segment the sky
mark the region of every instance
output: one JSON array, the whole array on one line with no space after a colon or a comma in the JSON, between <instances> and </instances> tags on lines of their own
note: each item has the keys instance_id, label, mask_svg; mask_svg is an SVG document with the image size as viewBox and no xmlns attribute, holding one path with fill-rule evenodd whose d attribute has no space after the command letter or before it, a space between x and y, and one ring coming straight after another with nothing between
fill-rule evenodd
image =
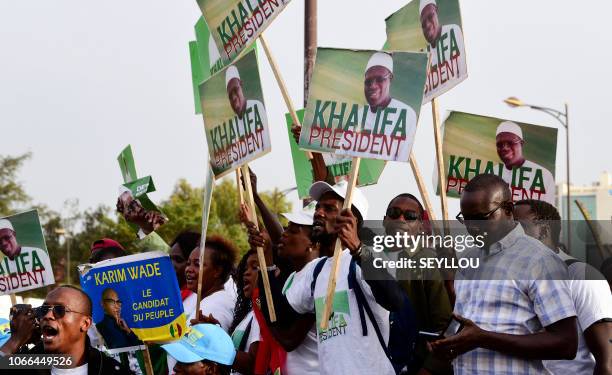
<instances>
[{"instance_id":1,"label":"sky","mask_svg":"<svg viewBox=\"0 0 612 375\"><path fill-rule=\"evenodd\" d=\"M194 115L188 42L195 39L193 27L201 13L195 1L131 1L34 0L0 2L0 105L1 155L33 154L18 176L35 203L42 203L62 212L65 200L78 198L81 210L103 204L113 207L121 179L116 157L125 145L132 144L139 176L153 175L157 191L149 196L155 201L168 197L178 179L183 177L195 186L203 186L207 149L201 116ZM559 126L555 118L526 108L512 109L503 103L504 98L514 95L529 103L561 109L569 103L572 183L591 184L603 170L612 170L609 147L612 131L606 124L612 116L609 91L612 79L607 70L612 57L612 35L607 26L612 7L609 0L592 0L587 7L579 2L545 0L533 1L463 0L461 4L469 78L438 99L442 118L451 109L555 127ZM329 0L318 3L318 46L377 50L385 41L385 18L408 2L404 1ZM293 188L295 184L284 120L285 104L265 56L261 52L260 66L265 102L272 131L272 153L250 164L258 176L260 190ZM293 0L265 32L296 108L303 105L303 0ZM402 192L419 193L408 163L389 162L377 185L362 189L370 203L368 219L382 219L389 199ZM440 214L439 198L431 195L435 152L430 104L423 107L413 148L438 218ZM557 181L565 181L565 132L560 129L557 150ZM449 217L458 213L458 200L450 199ZM287 196L297 204L296 193Z\"/></svg>"}]
</instances>

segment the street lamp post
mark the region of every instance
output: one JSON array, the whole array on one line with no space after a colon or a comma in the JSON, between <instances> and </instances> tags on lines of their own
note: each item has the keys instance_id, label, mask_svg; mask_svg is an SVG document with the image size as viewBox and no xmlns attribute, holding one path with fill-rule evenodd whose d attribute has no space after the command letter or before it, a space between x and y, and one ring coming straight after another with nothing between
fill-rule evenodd
<instances>
[{"instance_id":1,"label":"street lamp post","mask_svg":"<svg viewBox=\"0 0 612 375\"><path fill-rule=\"evenodd\" d=\"M571 244L571 236L570 221L571 215L570 211L571 207L570 178L570 168L569 135L569 127L568 104L564 103L565 111L563 112L551 108L535 105L524 103L519 99L515 97L510 97L504 100L505 103L512 107L526 107L546 113L556 118L565 129L566 135L566 171L567 187L566 196L567 214L566 218L567 222L567 247L570 252Z\"/></svg>"}]
</instances>

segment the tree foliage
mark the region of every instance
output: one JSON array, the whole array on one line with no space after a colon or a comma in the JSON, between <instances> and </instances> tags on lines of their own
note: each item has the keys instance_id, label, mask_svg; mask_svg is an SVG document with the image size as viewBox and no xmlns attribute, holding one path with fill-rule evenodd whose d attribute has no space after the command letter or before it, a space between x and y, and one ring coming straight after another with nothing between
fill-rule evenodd
<instances>
[{"instance_id":1,"label":"tree foliage","mask_svg":"<svg viewBox=\"0 0 612 375\"><path fill-rule=\"evenodd\" d=\"M17 179L17 175L20 169L27 160L31 157L31 153L26 153L16 157L0 155L0 217L9 215L15 213L17 209L30 202L30 198L25 191L22 185Z\"/></svg>"}]
</instances>

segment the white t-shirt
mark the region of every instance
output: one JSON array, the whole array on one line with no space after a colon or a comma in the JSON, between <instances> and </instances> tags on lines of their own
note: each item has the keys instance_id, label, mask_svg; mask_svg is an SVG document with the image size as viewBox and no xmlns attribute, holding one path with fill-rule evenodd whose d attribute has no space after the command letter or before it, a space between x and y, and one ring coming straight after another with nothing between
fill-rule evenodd
<instances>
[{"instance_id":1,"label":"white t-shirt","mask_svg":"<svg viewBox=\"0 0 612 375\"><path fill-rule=\"evenodd\" d=\"M54 375L87 375L88 373L88 364L86 363L82 365L74 368L64 369L62 369L54 367L51 368L51 374Z\"/></svg>"},{"instance_id":2,"label":"white t-shirt","mask_svg":"<svg viewBox=\"0 0 612 375\"><path fill-rule=\"evenodd\" d=\"M594 323L605 318L612 318L612 297L609 285L606 280L585 280L585 275L586 267L590 267L586 263L580 262L574 262L567 268L570 276L569 284L571 296L575 306L578 322L577 326L578 332L578 348L576 356L573 360L543 361L545 368L554 374L569 374L573 375L582 374L592 374L595 366L595 358L591 353L585 341L583 332ZM573 258L562 251L559 251L558 256L565 261Z\"/></svg>"},{"instance_id":3,"label":"white t-shirt","mask_svg":"<svg viewBox=\"0 0 612 375\"><path fill-rule=\"evenodd\" d=\"M285 374L290 375L315 375L319 374L319 365L317 343L317 334L315 324L313 325L300 345L292 351L287 353L285 368ZM303 277L301 274L306 269L304 268L298 272L293 272L286 281L283 287L283 295L291 286L296 274L300 274L298 277Z\"/></svg>"},{"instance_id":4,"label":"white t-shirt","mask_svg":"<svg viewBox=\"0 0 612 375\"><path fill-rule=\"evenodd\" d=\"M329 321L328 330L324 331L319 328L324 307L324 303L332 262L332 258L327 259L317 279L313 297L311 293L311 286L314 268L320 259L316 259L307 264L300 273L296 274L290 286L285 292L288 302L297 313L315 313L318 344L319 368L321 374L396 374L380 343L370 320L366 314L365 319L367 325L368 335L363 336L359 312L354 290L348 290L348 276L351 257L349 250L344 250L340 257L340 264L333 305L333 314ZM356 278L374 315L385 342L388 342L389 332L389 312L376 303L370 287L363 278L360 267L356 268Z\"/></svg>"},{"instance_id":5,"label":"white t-shirt","mask_svg":"<svg viewBox=\"0 0 612 375\"><path fill-rule=\"evenodd\" d=\"M261 340L260 328L257 320L254 314L251 310L240 323L236 327L234 331L231 336L234 344L234 347L237 351L243 338L249 323L251 324L249 335L246 341L245 347L241 351L248 352L251 345L252 344ZM232 374L236 374L240 375L241 374L232 370Z\"/></svg>"},{"instance_id":6,"label":"white t-shirt","mask_svg":"<svg viewBox=\"0 0 612 375\"><path fill-rule=\"evenodd\" d=\"M395 126L403 113L405 113L405 129L406 139L401 142L399 149L396 149L395 142L393 144L392 150L393 155L384 158L388 160L393 160L408 161L416 130L417 120L416 112L408 105L398 100L392 98L386 108L380 110L380 115L368 108L363 128L361 130L361 124L363 121L363 111L359 111L358 116L358 130L362 133L366 130L373 134L380 134L383 127L383 121L385 124L383 134L389 136L398 135L394 133ZM340 143L340 148L335 151L335 155L347 155L367 157L371 155L368 151L360 152L352 149L346 150L341 147L346 145L347 149L351 144L343 137ZM382 145L381 150L387 150ZM389 109L390 112L386 113L385 109ZM355 147L355 141L351 142ZM390 110L395 108L395 112ZM393 150L397 150L396 154Z\"/></svg>"},{"instance_id":7,"label":"white t-shirt","mask_svg":"<svg viewBox=\"0 0 612 375\"><path fill-rule=\"evenodd\" d=\"M227 332L229 329L233 320L233 314L237 296L235 284L231 276L226 282L223 289L214 293L213 294L202 299L200 306L202 313L206 315L212 314L214 318L218 320L222 328ZM190 325L190 320L197 317L195 307L197 304L197 294L193 293L183 301L184 310L187 316L187 324Z\"/></svg>"},{"instance_id":8,"label":"white t-shirt","mask_svg":"<svg viewBox=\"0 0 612 375\"><path fill-rule=\"evenodd\" d=\"M528 199L542 200L551 204L555 205L555 181L550 171L539 165L526 159L520 167L515 167L511 170L503 166L502 179L510 185L512 194L513 201ZM542 181L538 181L538 185L533 185L537 175L537 170L541 170ZM541 192L540 185L543 182L545 192ZM522 184L522 188L520 187L521 175L523 176Z\"/></svg>"},{"instance_id":9,"label":"white t-shirt","mask_svg":"<svg viewBox=\"0 0 612 375\"><path fill-rule=\"evenodd\" d=\"M232 293L224 289L216 292L202 299L200 303L200 309L203 315L207 317L210 313L216 319L224 330L228 332L232 322L236 298Z\"/></svg>"}]
</instances>

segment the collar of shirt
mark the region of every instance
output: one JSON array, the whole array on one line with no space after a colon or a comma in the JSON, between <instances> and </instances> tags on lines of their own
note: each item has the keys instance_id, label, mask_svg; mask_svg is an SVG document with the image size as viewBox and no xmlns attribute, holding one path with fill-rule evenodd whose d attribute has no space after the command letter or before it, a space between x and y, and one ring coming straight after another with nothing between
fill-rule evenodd
<instances>
[{"instance_id":1,"label":"collar of shirt","mask_svg":"<svg viewBox=\"0 0 612 375\"><path fill-rule=\"evenodd\" d=\"M485 251L486 256L492 256L500 252L505 249L512 247L520 237L525 235L525 232L520 224L516 223L515 227L510 231L507 235L497 242L491 245L488 250Z\"/></svg>"}]
</instances>

